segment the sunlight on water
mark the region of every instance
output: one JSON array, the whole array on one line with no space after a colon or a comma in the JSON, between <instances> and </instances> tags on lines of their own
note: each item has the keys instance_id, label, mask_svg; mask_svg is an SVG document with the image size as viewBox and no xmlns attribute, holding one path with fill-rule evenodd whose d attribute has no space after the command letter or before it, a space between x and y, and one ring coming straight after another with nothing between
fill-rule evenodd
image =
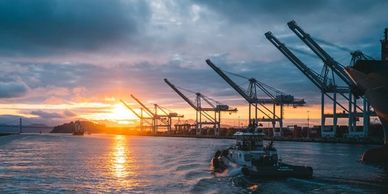
<instances>
[{"instance_id":1,"label":"sunlight on water","mask_svg":"<svg viewBox=\"0 0 388 194\"><path fill-rule=\"evenodd\" d=\"M123 135L115 135L113 139L112 146L110 150L110 156L108 167L109 165L110 176L112 176L113 180L112 184L119 188L131 188L139 185L139 181L137 179L137 172L136 174L137 169L133 158L131 150L131 146L129 145L130 137Z\"/></svg>"},{"instance_id":2,"label":"sunlight on water","mask_svg":"<svg viewBox=\"0 0 388 194\"><path fill-rule=\"evenodd\" d=\"M111 168L114 173L115 177L122 178L128 176L128 170L127 164L128 164L127 160L129 156L128 149L127 140L126 136L120 135L116 135L114 139L114 144L113 144L111 164L112 168Z\"/></svg>"},{"instance_id":3,"label":"sunlight on water","mask_svg":"<svg viewBox=\"0 0 388 194\"><path fill-rule=\"evenodd\" d=\"M214 175L209 170L209 163L215 151L229 147L235 141L220 139L168 138L156 137L138 137L119 135L94 135L81 137L61 134L47 135L31 135L27 134L0 138L0 169L0 193L168 193L315 193L376 193L387 190L385 171L376 167L362 164L357 160L362 152L372 146L290 142L276 142L276 146L281 154L282 159L288 163L298 165L311 165L314 169L314 178L307 180L296 179L274 180L263 182L242 177L240 171L228 171L228 176Z\"/></svg>"}]
</instances>

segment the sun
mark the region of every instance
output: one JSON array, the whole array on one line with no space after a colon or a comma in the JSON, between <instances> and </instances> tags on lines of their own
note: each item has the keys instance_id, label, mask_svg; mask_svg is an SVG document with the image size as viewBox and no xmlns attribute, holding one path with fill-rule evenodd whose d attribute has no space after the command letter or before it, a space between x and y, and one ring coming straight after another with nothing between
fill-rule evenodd
<instances>
[{"instance_id":1,"label":"sun","mask_svg":"<svg viewBox=\"0 0 388 194\"><path fill-rule=\"evenodd\" d=\"M109 115L110 119L119 122L124 122L129 120L133 120L137 119L135 115L130 111L122 104L115 104L112 109L110 114Z\"/></svg>"}]
</instances>

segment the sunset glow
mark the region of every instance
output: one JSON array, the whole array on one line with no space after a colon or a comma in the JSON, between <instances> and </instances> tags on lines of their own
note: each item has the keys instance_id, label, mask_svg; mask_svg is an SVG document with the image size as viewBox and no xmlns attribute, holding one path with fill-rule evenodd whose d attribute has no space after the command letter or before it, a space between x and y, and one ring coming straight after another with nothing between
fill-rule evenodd
<instances>
[{"instance_id":1,"label":"sunset glow","mask_svg":"<svg viewBox=\"0 0 388 194\"><path fill-rule=\"evenodd\" d=\"M3 23L4 34L0 37L2 41L0 57L1 74L0 88L0 121L5 123L23 116L26 123L35 123L53 126L76 120L106 121L128 125L138 125L138 118L120 103L118 99L124 99L131 103L135 111L139 111L139 107L128 95L133 94L150 107L155 103L183 115L185 120L195 120L195 111L163 82L164 78L191 91L200 92L216 100L239 109L237 113L223 115L223 121L233 123L237 120L247 120L247 102L204 62L208 57L222 69L247 77L256 79L296 98L304 98L307 102L305 107L286 108L284 118L305 120L308 116L313 119L320 118L320 93L318 88L269 42L263 34L270 30L293 47L307 51L309 50L303 42L297 39L285 24L286 20L295 20L309 33L317 37L335 42L343 46L366 51L369 56L374 57L379 56L378 42L365 37L379 37L386 21L386 17L380 17L378 10L364 15L376 19L373 23L359 23L357 28L346 20L340 20L336 23L328 22L325 18L331 18L332 14L321 13L320 17L313 18L306 12L297 13L291 17L277 13L271 20L260 16L273 8L261 10L262 6L251 9L243 4L237 3L235 9L241 11L235 14L234 9L220 6L216 3L203 1L179 3L175 1L128 1L100 2L102 6L92 6L90 12L81 13L69 2L63 2L63 6L56 5L54 1L38 2L36 7L22 3L9 7L2 17L6 21L14 21ZM297 53L298 57L314 71L321 72L322 62L308 55ZM351 56L335 48L328 47L326 51L345 65L350 61ZM242 88L247 89L246 81L234 76L230 78ZM39 7L57 8L46 12L41 12ZM349 10L341 16L350 18L354 12ZM341 33L325 31L321 29L342 29ZM100 7L112 11L101 12ZM19 11L28 8L31 12ZM196 98L188 95L192 101ZM231 19L235 15L242 16ZM385 11L384 7L378 7Z\"/></svg>"},{"instance_id":2,"label":"sunset glow","mask_svg":"<svg viewBox=\"0 0 388 194\"><path fill-rule=\"evenodd\" d=\"M135 115L131 112L122 104L115 104L111 111L111 112L108 119L109 119L125 124L125 123L127 124L129 123L128 120L133 120L137 119Z\"/></svg>"},{"instance_id":3,"label":"sunset glow","mask_svg":"<svg viewBox=\"0 0 388 194\"><path fill-rule=\"evenodd\" d=\"M0 193L244 193L388 193L388 105L388 0L352 1L344 0L112 0L0 0Z\"/></svg>"},{"instance_id":4,"label":"sunset glow","mask_svg":"<svg viewBox=\"0 0 388 194\"><path fill-rule=\"evenodd\" d=\"M98 111L91 113L86 112L82 113L81 111L80 116L80 118L97 121L109 121L113 122L117 124L128 125L133 125L137 121L137 117L122 104L120 103L117 103L109 105L107 107Z\"/></svg>"}]
</instances>

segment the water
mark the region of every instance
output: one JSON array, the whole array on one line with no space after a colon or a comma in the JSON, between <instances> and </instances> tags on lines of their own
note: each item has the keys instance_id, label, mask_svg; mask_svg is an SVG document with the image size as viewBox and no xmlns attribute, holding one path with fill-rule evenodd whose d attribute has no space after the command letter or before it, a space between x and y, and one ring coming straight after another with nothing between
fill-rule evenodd
<instances>
[{"instance_id":1,"label":"water","mask_svg":"<svg viewBox=\"0 0 388 194\"><path fill-rule=\"evenodd\" d=\"M210 161L213 154L217 149L225 148L232 144L233 140L160 137L137 137L117 135L92 135L81 137L66 135L21 135L0 137L0 193L7 193L33 192L42 193L72 193L76 192L85 193L105 192L144 193L309 193L381 193L388 191L386 173L382 168L366 165L359 162L359 158L363 151L374 146L312 143L284 142L275 142L283 161L288 163L300 165L311 165L314 169L314 178L305 180L292 178L280 180L249 180L240 175L232 177L219 175L215 176L210 171Z\"/></svg>"}]
</instances>

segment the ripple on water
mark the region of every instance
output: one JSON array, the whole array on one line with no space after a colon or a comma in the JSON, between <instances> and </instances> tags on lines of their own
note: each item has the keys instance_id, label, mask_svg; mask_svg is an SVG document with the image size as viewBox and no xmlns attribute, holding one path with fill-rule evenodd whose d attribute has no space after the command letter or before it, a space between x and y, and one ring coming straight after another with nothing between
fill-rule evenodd
<instances>
[{"instance_id":1,"label":"ripple on water","mask_svg":"<svg viewBox=\"0 0 388 194\"><path fill-rule=\"evenodd\" d=\"M252 193L256 192L269 193L335 193L339 192L348 193L374 193L387 190L384 184L377 181L388 179L380 176L384 171L380 169L358 163L356 158L369 146L360 147L338 144L302 143L290 142L276 142L276 146L285 162L302 165L311 165L314 169L314 179L305 180L289 179L266 181L249 180L239 175L231 177L228 173L212 175L209 169L209 163L215 151L228 147L232 144L234 140L148 137L138 137L107 135L95 135L80 137L76 137L69 135L21 135L11 139L0 139L0 193L113 193Z\"/></svg>"},{"instance_id":2,"label":"ripple on water","mask_svg":"<svg viewBox=\"0 0 388 194\"><path fill-rule=\"evenodd\" d=\"M202 165L197 163L196 163L193 163L189 164L179 165L176 167L176 171L180 171L189 170L194 168L198 168L198 167Z\"/></svg>"},{"instance_id":3,"label":"ripple on water","mask_svg":"<svg viewBox=\"0 0 388 194\"><path fill-rule=\"evenodd\" d=\"M209 177L209 173L211 172L207 171L196 170L194 171L190 171L188 172L184 175L186 180L198 180L198 181L203 178L205 177Z\"/></svg>"},{"instance_id":4,"label":"ripple on water","mask_svg":"<svg viewBox=\"0 0 388 194\"><path fill-rule=\"evenodd\" d=\"M200 179L197 183L193 185L190 191L190 192L197 193L240 193L245 190L241 187L237 187L233 186L232 182L230 177L209 177L211 178L206 178Z\"/></svg>"}]
</instances>

